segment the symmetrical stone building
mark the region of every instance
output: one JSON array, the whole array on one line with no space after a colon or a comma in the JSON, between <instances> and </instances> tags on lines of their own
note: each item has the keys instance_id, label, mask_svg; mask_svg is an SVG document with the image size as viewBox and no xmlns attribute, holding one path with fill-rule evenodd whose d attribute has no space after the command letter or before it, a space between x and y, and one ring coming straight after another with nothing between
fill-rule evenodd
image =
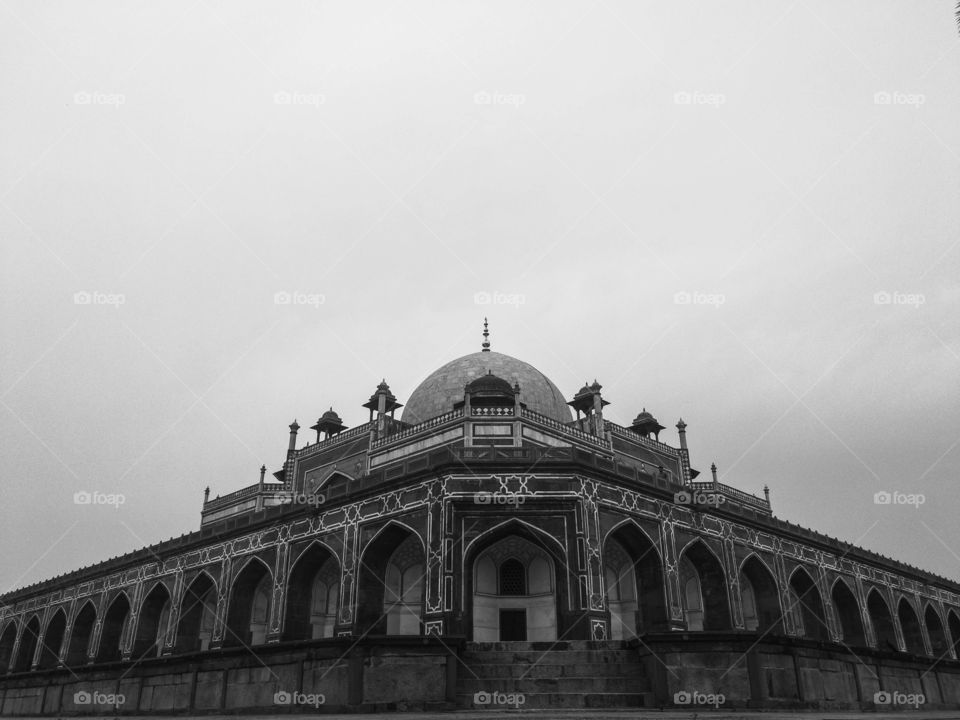
<instances>
[{"instance_id":1,"label":"symmetrical stone building","mask_svg":"<svg viewBox=\"0 0 960 720\"><path fill-rule=\"evenodd\" d=\"M482 350L450 362L428 376L402 405L383 381L368 400L369 423L347 429L331 408L310 429L317 434L304 444L294 420L283 464L268 482L264 466L255 485L203 502L201 530L0 597L0 709L2 713L210 711L258 708L320 695L326 707L448 707L521 698L524 705L670 705L709 693L731 706L863 707L907 697L932 707L960 705L960 584L775 518L768 501L712 480L702 481L690 464L684 421L678 421L679 447L660 442L661 424L644 409L629 428L606 421L600 384L585 384L569 401L549 379L526 362L490 350L485 329Z\"/></svg>"}]
</instances>

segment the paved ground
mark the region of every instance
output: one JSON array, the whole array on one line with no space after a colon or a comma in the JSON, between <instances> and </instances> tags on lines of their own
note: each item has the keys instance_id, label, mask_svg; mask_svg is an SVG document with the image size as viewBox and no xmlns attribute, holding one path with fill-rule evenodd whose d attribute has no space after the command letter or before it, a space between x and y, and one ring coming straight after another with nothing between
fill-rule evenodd
<instances>
[{"instance_id":1,"label":"paved ground","mask_svg":"<svg viewBox=\"0 0 960 720\"><path fill-rule=\"evenodd\" d=\"M781 720L960 720L960 711L919 711L907 710L893 713L855 712L824 712L820 711L802 712L780 711L711 711L691 712L621 709L570 710L546 710L493 711L466 710L445 712L407 713L341 714L317 714L248 715L232 716L245 720L296 720L300 718L310 718L318 720L488 720L492 718L509 717L538 720L679 720ZM169 720L174 717L178 720L214 720L227 715L199 716L178 716L136 716L136 720ZM96 716L105 720L108 716ZM121 720L130 720L128 716Z\"/></svg>"}]
</instances>

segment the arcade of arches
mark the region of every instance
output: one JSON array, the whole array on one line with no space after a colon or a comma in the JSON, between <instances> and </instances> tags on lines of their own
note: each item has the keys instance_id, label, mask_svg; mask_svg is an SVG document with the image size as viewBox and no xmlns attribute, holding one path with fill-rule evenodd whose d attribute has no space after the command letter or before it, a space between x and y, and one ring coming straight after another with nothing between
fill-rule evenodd
<instances>
[{"instance_id":1,"label":"arcade of arches","mask_svg":"<svg viewBox=\"0 0 960 720\"><path fill-rule=\"evenodd\" d=\"M424 635L426 556L423 540L409 528L392 523L370 538L360 558L357 580L357 612L353 623L341 625L340 610L344 601L341 557L317 540L290 553L283 592L276 592L275 563L254 554L236 566L230 586L224 593L213 575L202 570L186 580L178 602L165 582L156 582L134 603L129 593L117 591L99 608L91 599L76 603L71 618L64 606L0 626L0 666L11 673L96 662L127 661L162 655L201 652L216 647L253 646L277 640L318 640L342 634ZM700 632L740 630L766 635L793 635L858 647L937 657L954 656L960 636L960 617L954 609L942 609L927 601L921 608L912 599L885 588L865 584L859 601L857 585L839 576L825 589L814 568L794 566L782 589L770 561L752 552L742 559L732 583L717 548L702 538L691 539L680 551L676 563L677 603L671 609L665 569L658 545L636 525L625 522L607 535L602 547L603 587L610 639L618 641L669 630ZM575 584L557 549L533 533L504 531L464 555L464 615L468 620L468 638L478 642L556 640L566 632L563 617ZM282 633L270 636L271 617L282 616ZM218 612L223 614L218 638ZM272 607L279 596L283 607Z\"/></svg>"}]
</instances>

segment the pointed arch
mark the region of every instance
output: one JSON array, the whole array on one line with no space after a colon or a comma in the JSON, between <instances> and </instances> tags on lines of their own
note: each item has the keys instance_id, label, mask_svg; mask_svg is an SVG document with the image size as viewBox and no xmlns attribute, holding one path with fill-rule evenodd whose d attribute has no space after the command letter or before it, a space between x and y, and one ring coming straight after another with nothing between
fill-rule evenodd
<instances>
[{"instance_id":1,"label":"pointed arch","mask_svg":"<svg viewBox=\"0 0 960 720\"><path fill-rule=\"evenodd\" d=\"M38 615L34 614L31 619L24 624L21 632L20 643L13 671L16 672L25 672L31 669L39 638L40 632L40 620Z\"/></svg>"},{"instance_id":2,"label":"pointed arch","mask_svg":"<svg viewBox=\"0 0 960 720\"><path fill-rule=\"evenodd\" d=\"M64 663L68 668L88 663L88 655L90 648L90 643L97 617L96 608L91 600L87 599L80 608L74 618L70 637Z\"/></svg>"},{"instance_id":3,"label":"pointed arch","mask_svg":"<svg viewBox=\"0 0 960 720\"><path fill-rule=\"evenodd\" d=\"M780 596L774 574L758 554L751 552L740 565L740 582L745 626L747 630L754 630L762 634L783 634L782 610ZM747 606L752 604L752 608ZM752 609L752 613L747 612Z\"/></svg>"},{"instance_id":4,"label":"pointed arch","mask_svg":"<svg viewBox=\"0 0 960 720\"><path fill-rule=\"evenodd\" d=\"M167 586L162 582L158 581L145 596L140 608L137 627L132 650L132 657L136 660L146 657L156 657L161 654L170 614L171 596Z\"/></svg>"},{"instance_id":5,"label":"pointed arch","mask_svg":"<svg viewBox=\"0 0 960 720\"><path fill-rule=\"evenodd\" d=\"M897 613L903 635L906 651L915 655L926 655L926 653L920 622L914 609L912 604L908 601L906 597L901 597L898 606Z\"/></svg>"},{"instance_id":6,"label":"pointed arch","mask_svg":"<svg viewBox=\"0 0 960 720\"><path fill-rule=\"evenodd\" d=\"M611 613L611 636L617 639L624 639L648 632L666 630L668 626L666 598L662 558L656 544L646 531L631 518L614 526L604 537L603 552L608 603Z\"/></svg>"},{"instance_id":7,"label":"pointed arch","mask_svg":"<svg viewBox=\"0 0 960 720\"><path fill-rule=\"evenodd\" d=\"M418 531L409 525L396 519L391 519L377 530L369 540L365 543L363 548L360 552L361 564L364 560L364 557L367 553L369 548L375 543L379 542L385 534L391 533L395 536L399 536L398 531L401 533L408 533L417 539L420 544L422 550L426 553L426 543Z\"/></svg>"},{"instance_id":8,"label":"pointed arch","mask_svg":"<svg viewBox=\"0 0 960 720\"><path fill-rule=\"evenodd\" d=\"M120 591L113 599L105 614L96 661L101 662L107 662L118 661L122 659L122 645L125 629L129 620L131 605L128 595L124 591Z\"/></svg>"},{"instance_id":9,"label":"pointed arch","mask_svg":"<svg viewBox=\"0 0 960 720\"><path fill-rule=\"evenodd\" d=\"M315 540L308 545L295 559L288 574L287 603L284 627L284 640L332 637L338 608L340 575L340 562L329 546Z\"/></svg>"},{"instance_id":10,"label":"pointed arch","mask_svg":"<svg viewBox=\"0 0 960 720\"><path fill-rule=\"evenodd\" d=\"M196 652L208 649L212 636L216 612L218 588L216 581L207 571L202 570L192 579L184 592L180 605L179 621L175 641L175 652L180 653Z\"/></svg>"},{"instance_id":11,"label":"pointed arch","mask_svg":"<svg viewBox=\"0 0 960 720\"><path fill-rule=\"evenodd\" d=\"M947 626L949 630L950 642L956 656L960 657L960 632L960 617L952 607L947 613Z\"/></svg>"},{"instance_id":12,"label":"pointed arch","mask_svg":"<svg viewBox=\"0 0 960 720\"><path fill-rule=\"evenodd\" d=\"M816 583L804 567L798 565L791 574L789 582L792 598L792 604L791 611L802 626L804 637L822 641L830 638L822 598Z\"/></svg>"},{"instance_id":13,"label":"pointed arch","mask_svg":"<svg viewBox=\"0 0 960 720\"><path fill-rule=\"evenodd\" d=\"M900 651L897 641L897 637L892 615L886 602L879 591L875 588L871 588L867 597L867 608L869 617L874 628L877 649L887 651Z\"/></svg>"},{"instance_id":14,"label":"pointed arch","mask_svg":"<svg viewBox=\"0 0 960 720\"><path fill-rule=\"evenodd\" d=\"M552 554L565 554L565 548L562 542L539 527L519 518L509 518L487 529L471 540L464 549L464 556L476 553L476 548L481 545L486 546L507 535L513 534L527 536L531 539L535 538L537 543L546 545L545 550Z\"/></svg>"},{"instance_id":15,"label":"pointed arch","mask_svg":"<svg viewBox=\"0 0 960 720\"><path fill-rule=\"evenodd\" d=\"M359 633L384 634L422 634L422 625L426 562L423 540L420 535L404 523L390 521L376 531L361 554L357 591L358 600L356 626Z\"/></svg>"},{"instance_id":16,"label":"pointed arch","mask_svg":"<svg viewBox=\"0 0 960 720\"><path fill-rule=\"evenodd\" d=\"M269 567L259 556L251 555L237 574L232 586L228 605L226 629L223 643L223 647L249 646L263 644L266 640L267 624L272 596L273 577Z\"/></svg>"},{"instance_id":17,"label":"pointed arch","mask_svg":"<svg viewBox=\"0 0 960 720\"><path fill-rule=\"evenodd\" d=\"M927 602L924 613L924 620L933 655L937 658L941 658L948 653L949 643L947 639L944 626L939 614L931 603Z\"/></svg>"},{"instance_id":18,"label":"pointed arch","mask_svg":"<svg viewBox=\"0 0 960 720\"><path fill-rule=\"evenodd\" d=\"M681 579L681 595L688 618L688 624L703 630L728 630L732 627L725 572L719 558L701 538L696 538L687 544L679 556L684 576Z\"/></svg>"},{"instance_id":19,"label":"pointed arch","mask_svg":"<svg viewBox=\"0 0 960 720\"><path fill-rule=\"evenodd\" d=\"M17 632L16 621L12 620L7 622L0 635L0 675L6 674L9 670L13 656L13 651L16 640Z\"/></svg>"},{"instance_id":20,"label":"pointed arch","mask_svg":"<svg viewBox=\"0 0 960 720\"><path fill-rule=\"evenodd\" d=\"M836 612L843 643L848 646L865 647L867 643L859 605L853 592L843 577L837 577L833 585L831 593L832 602Z\"/></svg>"},{"instance_id":21,"label":"pointed arch","mask_svg":"<svg viewBox=\"0 0 960 720\"><path fill-rule=\"evenodd\" d=\"M42 636L42 645L37 667L39 669L49 669L56 668L60 663L60 655L63 643L66 626L66 614L62 608L58 608L51 617Z\"/></svg>"}]
</instances>

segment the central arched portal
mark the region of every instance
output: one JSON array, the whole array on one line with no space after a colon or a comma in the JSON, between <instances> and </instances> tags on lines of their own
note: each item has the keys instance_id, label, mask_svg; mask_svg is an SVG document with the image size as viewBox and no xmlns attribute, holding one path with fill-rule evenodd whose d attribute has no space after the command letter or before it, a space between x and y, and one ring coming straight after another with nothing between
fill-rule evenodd
<instances>
[{"instance_id":1,"label":"central arched portal","mask_svg":"<svg viewBox=\"0 0 960 720\"><path fill-rule=\"evenodd\" d=\"M553 559L539 546L517 535L509 535L494 543L477 555L473 565L473 640L477 642L520 641L555 641L557 637L557 593Z\"/></svg>"}]
</instances>

